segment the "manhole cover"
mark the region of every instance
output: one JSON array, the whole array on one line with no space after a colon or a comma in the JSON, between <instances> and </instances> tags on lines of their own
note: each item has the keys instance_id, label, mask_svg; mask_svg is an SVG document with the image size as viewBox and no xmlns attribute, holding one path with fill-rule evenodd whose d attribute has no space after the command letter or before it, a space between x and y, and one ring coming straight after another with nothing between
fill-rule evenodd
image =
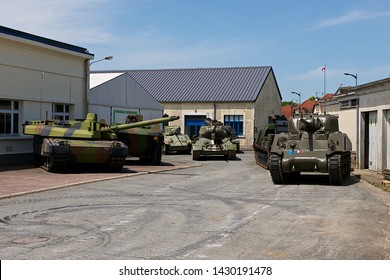
<instances>
[{"instance_id":1,"label":"manhole cover","mask_svg":"<svg viewBox=\"0 0 390 280\"><path fill-rule=\"evenodd\" d=\"M37 237L26 237L14 239L12 242L18 244L28 244L44 242L50 239L49 237L39 236L35 236Z\"/></svg>"}]
</instances>

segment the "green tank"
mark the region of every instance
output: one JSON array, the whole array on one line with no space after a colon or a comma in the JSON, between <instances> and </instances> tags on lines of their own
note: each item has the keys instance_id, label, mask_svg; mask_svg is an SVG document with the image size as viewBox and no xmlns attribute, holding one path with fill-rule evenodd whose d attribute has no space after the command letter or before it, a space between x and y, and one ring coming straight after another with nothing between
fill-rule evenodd
<instances>
[{"instance_id":1,"label":"green tank","mask_svg":"<svg viewBox=\"0 0 390 280\"><path fill-rule=\"evenodd\" d=\"M85 120L60 121L56 120L47 120L27 121L23 126L23 131L25 135L34 135L33 146L34 158L46 169L51 172L60 172L69 166L78 165L89 165L103 167L113 171L122 169L128 153L128 146L124 143L118 140L117 133L124 129L160 122L162 120L154 120L131 124L113 125L107 126L104 121L97 122L97 115L94 113L88 113Z\"/></svg>"},{"instance_id":2,"label":"green tank","mask_svg":"<svg viewBox=\"0 0 390 280\"><path fill-rule=\"evenodd\" d=\"M122 130L117 133L118 139L127 145L128 145L128 157L134 157L139 158L142 163L147 164L156 165L160 165L161 163L163 144L164 146L164 136L160 130L160 123L167 123L179 119L179 116L173 116L169 117L165 117L156 119L152 122L148 124L144 124L133 128ZM143 117L140 115L129 115L127 118L126 123L130 123L139 124L146 121L142 121Z\"/></svg>"},{"instance_id":3,"label":"green tank","mask_svg":"<svg viewBox=\"0 0 390 280\"><path fill-rule=\"evenodd\" d=\"M183 152L189 154L191 154L192 146L192 142L190 138L187 134L183 134L182 135L180 126L165 126L164 129L164 134L163 132L164 138L163 153L165 154L169 154L172 152Z\"/></svg>"},{"instance_id":4,"label":"green tank","mask_svg":"<svg viewBox=\"0 0 390 280\"><path fill-rule=\"evenodd\" d=\"M236 158L236 154L238 147L236 140L236 135L233 129L229 126L225 126L222 122L215 120L212 121L209 117L205 121L205 125L201 126L199 130L199 136L194 140L196 141L192 144L193 156L193 160L200 160L202 156L223 156L229 160L233 160Z\"/></svg>"},{"instance_id":5,"label":"green tank","mask_svg":"<svg viewBox=\"0 0 390 280\"><path fill-rule=\"evenodd\" d=\"M253 147L255 158L256 163L262 167L268 169L269 159L269 155L273 140L276 134L283 132L287 132L288 125L288 121L284 115L280 116L281 115L275 115L269 122L266 126L257 133L254 140Z\"/></svg>"},{"instance_id":6,"label":"green tank","mask_svg":"<svg viewBox=\"0 0 390 280\"><path fill-rule=\"evenodd\" d=\"M276 184L282 184L294 179L302 172L313 172L328 173L330 183L334 185L340 185L350 176L351 168L351 142L347 135L339 131L339 125L337 116L327 114L323 115L310 114L306 115L296 116L289 119L287 132L276 134L272 142L269 160L269 169L272 180Z\"/></svg>"}]
</instances>

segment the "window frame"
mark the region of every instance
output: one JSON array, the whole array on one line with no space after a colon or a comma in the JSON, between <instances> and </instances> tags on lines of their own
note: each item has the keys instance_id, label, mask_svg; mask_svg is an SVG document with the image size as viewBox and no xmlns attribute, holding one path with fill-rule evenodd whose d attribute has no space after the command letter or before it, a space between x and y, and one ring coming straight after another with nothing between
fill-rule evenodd
<instances>
[{"instance_id":1,"label":"window frame","mask_svg":"<svg viewBox=\"0 0 390 280\"><path fill-rule=\"evenodd\" d=\"M52 114L52 119L58 120L67 121L70 119L70 105L68 104L53 103ZM62 108L62 110L58 110L58 106Z\"/></svg>"},{"instance_id":2,"label":"window frame","mask_svg":"<svg viewBox=\"0 0 390 280\"><path fill-rule=\"evenodd\" d=\"M244 137L244 115L224 115L224 125L228 125L232 127L238 137Z\"/></svg>"},{"instance_id":3,"label":"window frame","mask_svg":"<svg viewBox=\"0 0 390 280\"><path fill-rule=\"evenodd\" d=\"M16 136L20 135L19 131L20 111L19 109L20 107L19 101L17 100L0 99L0 101L3 101L10 102L10 108L0 108L0 120L3 116L3 123L1 128L0 126L0 135L1 137L8 136Z\"/></svg>"}]
</instances>

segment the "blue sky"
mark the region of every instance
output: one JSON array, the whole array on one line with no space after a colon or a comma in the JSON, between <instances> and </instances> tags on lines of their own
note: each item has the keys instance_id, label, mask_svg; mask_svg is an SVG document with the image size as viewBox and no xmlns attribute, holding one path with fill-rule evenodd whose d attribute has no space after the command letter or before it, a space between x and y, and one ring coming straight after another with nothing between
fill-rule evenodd
<instances>
[{"instance_id":1,"label":"blue sky","mask_svg":"<svg viewBox=\"0 0 390 280\"><path fill-rule=\"evenodd\" d=\"M87 48L91 53L95 54L95 61L111 54L115 59L92 64L92 70L151 69L208 67L272 66L284 100L288 101L299 98L290 91L300 92L303 100L311 96L321 96L324 90L324 73L321 69L326 64L326 93L334 93L340 85L355 85L355 78L342 74L346 72L358 75L358 84L369 82L390 77L390 0L321 1L253 0L207 0L33 0L14 0L3 3L0 11L1 25Z\"/></svg>"}]
</instances>

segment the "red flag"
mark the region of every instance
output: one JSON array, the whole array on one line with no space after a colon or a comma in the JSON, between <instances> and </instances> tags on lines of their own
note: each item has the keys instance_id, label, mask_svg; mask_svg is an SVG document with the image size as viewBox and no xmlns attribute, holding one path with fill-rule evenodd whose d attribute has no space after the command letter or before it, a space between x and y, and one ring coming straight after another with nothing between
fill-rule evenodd
<instances>
[{"instance_id":1,"label":"red flag","mask_svg":"<svg viewBox=\"0 0 390 280\"><path fill-rule=\"evenodd\" d=\"M326 68L326 66L323 66L322 69L323 72Z\"/></svg>"}]
</instances>

